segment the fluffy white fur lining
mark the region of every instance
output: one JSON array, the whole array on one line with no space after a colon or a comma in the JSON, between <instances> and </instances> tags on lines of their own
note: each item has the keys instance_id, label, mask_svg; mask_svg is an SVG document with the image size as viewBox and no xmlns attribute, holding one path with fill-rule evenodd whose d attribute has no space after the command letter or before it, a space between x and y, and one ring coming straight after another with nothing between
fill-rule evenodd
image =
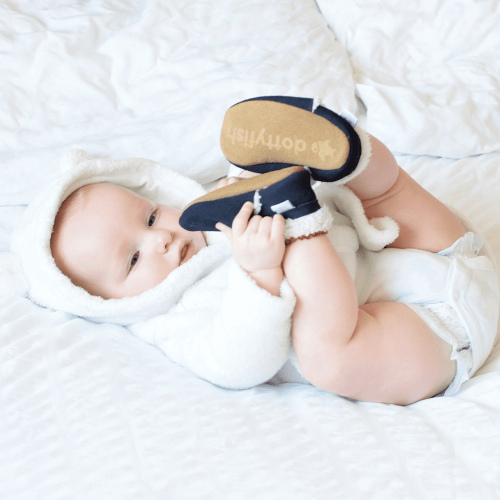
<instances>
[{"instance_id":1,"label":"fluffy white fur lining","mask_svg":"<svg viewBox=\"0 0 500 500\"><path fill-rule=\"evenodd\" d=\"M327 207L323 207L315 212L299 218L297 219L286 219L284 234L285 239L292 238L296 238L302 236L306 236L321 231L328 232L332 225L334 220L330 211Z\"/></svg>"},{"instance_id":2,"label":"fluffy white fur lining","mask_svg":"<svg viewBox=\"0 0 500 500\"><path fill-rule=\"evenodd\" d=\"M202 280L187 290L179 304L166 314L129 326L130 332L146 341L158 346L175 362L188 368L203 378L217 385L233 389L244 389L267 381L280 369L289 357L291 316L295 305L295 294L286 280L281 283L280 296L274 296L259 287L233 259L228 259L226 263L210 275L208 279Z\"/></svg>"},{"instance_id":3,"label":"fluffy white fur lining","mask_svg":"<svg viewBox=\"0 0 500 500\"><path fill-rule=\"evenodd\" d=\"M369 250L376 251L380 250L395 240L399 234L399 226L394 220L388 217L378 218L367 220L364 209L360 200L347 186L338 185L332 187L332 195L339 211L350 218L357 232L361 244Z\"/></svg>"},{"instance_id":4,"label":"fluffy white fur lining","mask_svg":"<svg viewBox=\"0 0 500 500\"><path fill-rule=\"evenodd\" d=\"M158 286L136 297L106 300L90 294L81 288L74 285L57 267L50 251L50 241L54 220L61 204L72 192L84 185L101 182L110 182L124 186L154 201L180 209L194 199L206 193L203 187L196 182L152 161L139 158L121 160L95 159L83 151L74 151L63 158L63 175L45 186L30 204L24 213L12 236L11 251L21 259L24 276L29 283L29 298L40 305L64 311L99 322L110 322L127 325L166 312L173 304L177 303L185 289L208 274L226 260L230 253L230 248L225 237L219 233L208 233L207 237L211 245L201 251L187 263L176 270Z\"/></svg>"}]
</instances>

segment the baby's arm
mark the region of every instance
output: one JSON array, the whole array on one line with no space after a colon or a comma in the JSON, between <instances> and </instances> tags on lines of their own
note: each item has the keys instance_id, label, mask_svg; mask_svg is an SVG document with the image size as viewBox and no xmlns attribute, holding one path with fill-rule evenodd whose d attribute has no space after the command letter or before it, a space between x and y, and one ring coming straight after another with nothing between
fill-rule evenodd
<instances>
[{"instance_id":1,"label":"baby's arm","mask_svg":"<svg viewBox=\"0 0 500 500\"><path fill-rule=\"evenodd\" d=\"M130 325L130 330L140 338L157 346L173 361L187 368L199 376L217 385L231 389L244 389L266 382L275 375L288 358L291 344L290 337L291 318L295 302L295 295L285 279L282 284L280 296L274 296L261 289L235 261L231 259L205 279L199 281L187 290L180 302L167 313L143 322Z\"/></svg>"}]
</instances>

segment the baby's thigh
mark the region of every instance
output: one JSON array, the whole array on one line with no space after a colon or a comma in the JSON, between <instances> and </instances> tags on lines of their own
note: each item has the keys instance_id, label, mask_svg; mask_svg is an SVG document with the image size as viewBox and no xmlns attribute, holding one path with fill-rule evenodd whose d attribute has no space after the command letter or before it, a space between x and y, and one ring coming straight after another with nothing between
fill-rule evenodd
<instances>
[{"instance_id":1,"label":"baby's thigh","mask_svg":"<svg viewBox=\"0 0 500 500\"><path fill-rule=\"evenodd\" d=\"M330 359L324 355L320 356L316 374L304 374L311 383L331 392L347 397L359 400L405 405L431 397L445 390L455 377L456 363L450 360L452 347L432 331L428 325L406 304L394 302L376 302L359 307L359 321L351 340L342 348L330 353Z\"/></svg>"}]
</instances>

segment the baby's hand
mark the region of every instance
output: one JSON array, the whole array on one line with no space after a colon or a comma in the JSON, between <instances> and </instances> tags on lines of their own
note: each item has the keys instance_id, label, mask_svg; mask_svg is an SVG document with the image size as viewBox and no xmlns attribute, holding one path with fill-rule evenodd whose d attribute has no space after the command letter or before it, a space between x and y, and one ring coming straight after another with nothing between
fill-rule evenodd
<instances>
[{"instance_id":1,"label":"baby's hand","mask_svg":"<svg viewBox=\"0 0 500 500\"><path fill-rule=\"evenodd\" d=\"M263 217L256 215L250 219L253 209L252 202L246 202L233 221L232 229L219 222L215 227L222 231L230 241L235 258L243 269L250 273L265 269L280 267L284 256L285 246L283 234L285 222L283 216L277 214L273 217Z\"/></svg>"},{"instance_id":2,"label":"baby's hand","mask_svg":"<svg viewBox=\"0 0 500 500\"><path fill-rule=\"evenodd\" d=\"M232 229L221 223L216 223L216 228L222 231L230 241L235 258L239 264L249 275L255 279L260 286L277 295L276 286L278 290L283 278L283 273L281 267L285 251L285 244L283 235L285 223L283 216L278 214L273 217L263 217L256 215L250 219L253 209L252 202L246 202L233 221ZM272 286L268 285L271 280Z\"/></svg>"}]
</instances>

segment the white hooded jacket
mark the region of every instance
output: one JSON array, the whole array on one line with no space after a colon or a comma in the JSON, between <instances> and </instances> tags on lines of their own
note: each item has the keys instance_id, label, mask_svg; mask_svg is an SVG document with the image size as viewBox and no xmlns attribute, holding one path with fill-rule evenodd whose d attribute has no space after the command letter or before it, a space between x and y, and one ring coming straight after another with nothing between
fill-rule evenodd
<instances>
[{"instance_id":1,"label":"white hooded jacket","mask_svg":"<svg viewBox=\"0 0 500 500\"><path fill-rule=\"evenodd\" d=\"M64 172L61 177L44 187L26 210L12 237L11 250L20 257L24 275L29 285L28 297L40 305L74 314L95 322L110 322L126 326L133 334L158 347L173 361L189 369L199 376L219 386L235 389L248 388L267 381L280 371L283 380L304 381L297 367L290 339L291 318L295 303L295 296L286 279L282 282L279 298L258 287L232 256L230 245L222 233L214 232L206 233L208 246L170 274L162 283L138 296L108 300L95 296L76 286L58 270L50 251L50 240L55 217L62 203L72 192L86 184L109 182L121 185L156 202L180 209L206 192L198 183L152 161L138 158L122 160L96 159L81 151L73 151L63 159ZM398 225L388 218L367 221L359 200L347 187L321 184L315 187L320 202L328 207L334 216L334 225L328 235L354 279L356 268L356 254L360 245L370 250L380 250L398 236Z\"/></svg>"}]
</instances>

